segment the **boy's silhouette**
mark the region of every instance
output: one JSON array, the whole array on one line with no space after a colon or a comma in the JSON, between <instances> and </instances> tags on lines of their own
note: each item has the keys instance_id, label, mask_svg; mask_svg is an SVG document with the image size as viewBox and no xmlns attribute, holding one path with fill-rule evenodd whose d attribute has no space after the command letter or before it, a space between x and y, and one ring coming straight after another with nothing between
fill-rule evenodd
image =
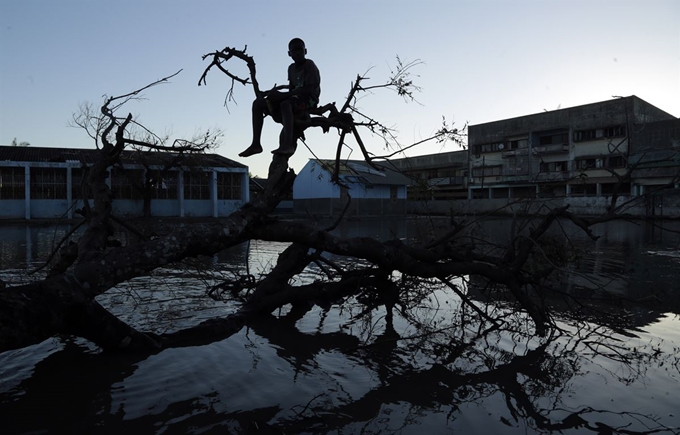
<instances>
[{"instance_id":1,"label":"boy's silhouette","mask_svg":"<svg viewBox=\"0 0 680 435\"><path fill-rule=\"evenodd\" d=\"M253 138L251 145L238 156L247 157L262 152L261 135L265 116L270 115L276 121L283 125L278 148L271 153L286 155L292 155L295 151L294 123L295 115L302 113L309 109L316 107L319 101L320 91L320 73L314 62L310 59L306 59L307 52L304 41L299 38L293 38L288 45L288 54L294 61L288 68L288 85L278 86L264 93L263 97L257 98L252 104L252 116ZM288 92L280 92L280 89L288 89Z\"/></svg>"}]
</instances>

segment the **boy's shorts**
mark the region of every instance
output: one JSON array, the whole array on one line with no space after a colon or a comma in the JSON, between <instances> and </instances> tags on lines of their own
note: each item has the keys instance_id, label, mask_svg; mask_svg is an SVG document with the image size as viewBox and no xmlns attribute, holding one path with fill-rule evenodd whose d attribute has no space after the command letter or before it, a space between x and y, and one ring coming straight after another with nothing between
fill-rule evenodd
<instances>
[{"instance_id":1,"label":"boy's shorts","mask_svg":"<svg viewBox=\"0 0 680 435\"><path fill-rule=\"evenodd\" d=\"M294 114L298 114L307 110L315 107L317 105L312 105L307 102L302 100L296 95L289 98L292 103L293 109ZM282 119L280 107L280 103L276 104L269 100L270 99L265 99L269 113L275 122L280 123L282 122Z\"/></svg>"}]
</instances>

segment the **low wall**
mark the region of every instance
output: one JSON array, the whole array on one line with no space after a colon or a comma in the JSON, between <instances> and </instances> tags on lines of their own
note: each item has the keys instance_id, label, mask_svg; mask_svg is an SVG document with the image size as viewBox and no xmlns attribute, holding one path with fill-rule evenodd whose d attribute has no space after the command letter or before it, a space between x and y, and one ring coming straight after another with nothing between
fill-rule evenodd
<instances>
[{"instance_id":1,"label":"low wall","mask_svg":"<svg viewBox=\"0 0 680 435\"><path fill-rule=\"evenodd\" d=\"M409 201L407 208L409 214L423 215L480 214L513 215L518 214L544 214L553 208L569 205L569 211L575 214L585 216L599 215L607 213L611 200L609 196L601 197L571 197L544 199L539 198L522 200L496 199L485 199L441 201ZM680 190L677 189L651 196L642 196L636 197L622 196L617 199L617 206L624 205L617 213L631 215L637 217L669 217L676 218L680 217Z\"/></svg>"},{"instance_id":2,"label":"low wall","mask_svg":"<svg viewBox=\"0 0 680 435\"><path fill-rule=\"evenodd\" d=\"M394 200L390 199L352 199L346 216L404 216L407 212L407 201L403 199ZM342 213L345 206L345 201L338 199L325 199L297 199L293 201L293 210L295 214L305 215L328 216L336 216Z\"/></svg>"}]
</instances>

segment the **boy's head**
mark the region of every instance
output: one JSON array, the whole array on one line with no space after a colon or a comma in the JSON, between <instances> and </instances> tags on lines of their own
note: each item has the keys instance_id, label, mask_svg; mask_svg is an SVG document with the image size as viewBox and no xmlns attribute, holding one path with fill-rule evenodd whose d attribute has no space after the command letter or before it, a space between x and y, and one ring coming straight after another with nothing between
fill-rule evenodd
<instances>
[{"instance_id":1,"label":"boy's head","mask_svg":"<svg viewBox=\"0 0 680 435\"><path fill-rule=\"evenodd\" d=\"M305 44L303 40L299 38L294 38L289 42L288 47L288 55L296 62L300 62L304 60L307 53L305 46Z\"/></svg>"}]
</instances>

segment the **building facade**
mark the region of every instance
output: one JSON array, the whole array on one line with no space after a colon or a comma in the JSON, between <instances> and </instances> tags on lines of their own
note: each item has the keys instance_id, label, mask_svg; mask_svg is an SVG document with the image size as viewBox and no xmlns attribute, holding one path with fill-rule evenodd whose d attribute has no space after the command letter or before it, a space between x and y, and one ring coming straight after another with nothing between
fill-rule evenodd
<instances>
[{"instance_id":1,"label":"building facade","mask_svg":"<svg viewBox=\"0 0 680 435\"><path fill-rule=\"evenodd\" d=\"M119 217L136 217L146 215L168 217L216 217L229 215L249 200L248 167L215 154L195 154L179 156L177 154L156 152L143 154L135 151L124 151L120 158L120 165L110 168L107 182L113 194L112 212ZM88 166L98 159L99 150L0 146L0 219L70 219L76 215L76 210L84 206L85 197L92 197L83 181ZM150 175L157 177L153 184L149 184Z\"/></svg>"},{"instance_id":2,"label":"building facade","mask_svg":"<svg viewBox=\"0 0 680 435\"><path fill-rule=\"evenodd\" d=\"M466 150L455 151L390 160L394 167L407 175L412 181L408 189L408 199L415 201L429 201L463 199L468 198L468 177L469 167L468 154Z\"/></svg>"},{"instance_id":3,"label":"building facade","mask_svg":"<svg viewBox=\"0 0 680 435\"><path fill-rule=\"evenodd\" d=\"M619 195L641 195L646 193L645 189L654 184L663 184L665 180L635 179L636 174L620 183L621 177L625 178L632 164L636 162L648 146L645 133L659 122L677 123L677 118L634 96L470 126L468 130L468 142L470 175L468 189L468 199L533 198L554 198L584 196L611 196L616 188ZM672 142L663 143L673 154Z\"/></svg>"},{"instance_id":4,"label":"building facade","mask_svg":"<svg viewBox=\"0 0 680 435\"><path fill-rule=\"evenodd\" d=\"M523 199L533 199L538 208L547 201L553 206L569 205L572 211L584 214L598 214L606 211L614 194L618 197L617 204L630 201L631 207L623 211L635 215L679 215L680 209L680 120L634 96L469 126L467 150L456 151L391 160L392 165L402 171L413 180L408 192L408 213L435 213L440 214L490 212L526 212Z\"/></svg>"},{"instance_id":5,"label":"building facade","mask_svg":"<svg viewBox=\"0 0 680 435\"><path fill-rule=\"evenodd\" d=\"M379 169L372 168L364 160L341 161L338 173L340 184L331 181L335 168L335 160L326 160L310 159L297 176L293 188L293 211L298 214L310 215L337 216L343 211L348 200L350 200L347 215L376 216L397 216L406 214L407 186L411 183L408 177L382 163L376 165Z\"/></svg>"}]
</instances>

